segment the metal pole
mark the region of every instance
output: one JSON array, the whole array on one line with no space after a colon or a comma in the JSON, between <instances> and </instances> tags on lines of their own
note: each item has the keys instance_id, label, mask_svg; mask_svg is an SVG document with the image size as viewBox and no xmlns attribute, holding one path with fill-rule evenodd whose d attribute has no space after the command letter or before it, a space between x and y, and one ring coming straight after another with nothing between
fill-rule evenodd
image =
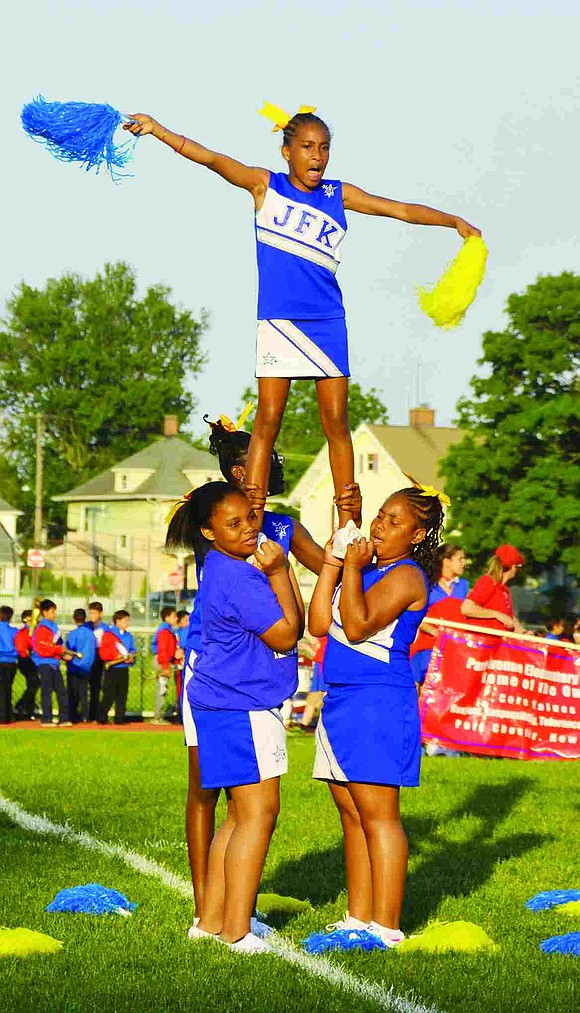
<instances>
[{"instance_id":1,"label":"metal pole","mask_svg":"<svg viewBox=\"0 0 580 1013\"><path fill-rule=\"evenodd\" d=\"M42 541L43 511L43 448L42 443L44 419L42 413L36 413L36 461L35 484L35 506L34 529L34 548L40 548ZM31 585L33 598L37 597L40 576L39 568L33 568L31 578Z\"/></svg>"}]
</instances>

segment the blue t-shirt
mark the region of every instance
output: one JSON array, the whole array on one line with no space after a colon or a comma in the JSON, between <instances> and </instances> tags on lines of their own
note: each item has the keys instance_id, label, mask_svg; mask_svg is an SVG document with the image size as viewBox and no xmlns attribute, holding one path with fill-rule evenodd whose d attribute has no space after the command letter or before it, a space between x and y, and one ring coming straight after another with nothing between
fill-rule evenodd
<instances>
[{"instance_id":1,"label":"blue t-shirt","mask_svg":"<svg viewBox=\"0 0 580 1013\"><path fill-rule=\"evenodd\" d=\"M177 636L178 644L184 651L187 646L187 641L189 630L189 622L188 625L183 627L181 626L177 627L175 631Z\"/></svg>"},{"instance_id":2,"label":"blue t-shirt","mask_svg":"<svg viewBox=\"0 0 580 1013\"><path fill-rule=\"evenodd\" d=\"M341 245L347 229L341 182L337 180L323 180L313 191L303 192L290 183L288 174L271 172L265 200L255 219L258 273L258 319L285 319L296 320L341 318L345 316L341 290L335 276L341 260Z\"/></svg>"},{"instance_id":3,"label":"blue t-shirt","mask_svg":"<svg viewBox=\"0 0 580 1013\"><path fill-rule=\"evenodd\" d=\"M332 608L332 619L324 661L324 679L330 685L387 685L414 686L414 679L409 660L410 645L414 642L418 629L427 612L427 604L421 609L414 611L407 609L388 626L362 643L350 643L342 628L339 609L341 584L334 593ZM362 573L363 589L365 593L388 573L400 566L414 566L424 579L427 593L428 585L424 571L409 558L383 567L369 566Z\"/></svg>"},{"instance_id":4,"label":"blue t-shirt","mask_svg":"<svg viewBox=\"0 0 580 1013\"><path fill-rule=\"evenodd\" d=\"M250 711L277 708L296 691L297 684L297 650L283 654L275 653L259 637L284 616L265 574L247 562L230 557L213 548L206 557L203 576L204 594L202 621L202 651L195 663L195 676L189 685L189 698L192 705L200 708Z\"/></svg>"},{"instance_id":5,"label":"blue t-shirt","mask_svg":"<svg viewBox=\"0 0 580 1013\"><path fill-rule=\"evenodd\" d=\"M294 531L294 522L290 516L269 511L265 511L263 515L262 530L268 539L281 545L286 556L289 554ZM187 652L192 649L198 655L202 649L201 625L202 621L202 599L203 565L196 560L196 571L198 587L194 601L193 609L189 619L189 625L186 629L186 635L185 644L181 644Z\"/></svg>"},{"instance_id":6,"label":"blue t-shirt","mask_svg":"<svg viewBox=\"0 0 580 1013\"><path fill-rule=\"evenodd\" d=\"M18 654L14 644L14 640L19 628L11 626L9 622L5 621L0 621L0 663L10 664L16 662L18 658Z\"/></svg>"},{"instance_id":7,"label":"blue t-shirt","mask_svg":"<svg viewBox=\"0 0 580 1013\"><path fill-rule=\"evenodd\" d=\"M453 583L450 594L447 594L438 582L430 591L428 605L430 606L449 597L461 600L466 599L469 589L469 582L464 578L456 578Z\"/></svg>"},{"instance_id":8,"label":"blue t-shirt","mask_svg":"<svg viewBox=\"0 0 580 1013\"><path fill-rule=\"evenodd\" d=\"M87 677L91 670L96 656L96 639L93 631L83 624L70 631L67 635L66 642L67 647L72 651L82 653L83 657L81 659L73 658L68 664L68 673Z\"/></svg>"}]
</instances>

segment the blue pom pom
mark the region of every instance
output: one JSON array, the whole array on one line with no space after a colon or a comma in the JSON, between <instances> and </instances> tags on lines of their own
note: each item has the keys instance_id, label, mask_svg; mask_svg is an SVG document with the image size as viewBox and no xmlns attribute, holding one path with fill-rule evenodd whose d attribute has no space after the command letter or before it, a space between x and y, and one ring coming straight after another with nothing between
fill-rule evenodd
<instances>
[{"instance_id":1,"label":"blue pom pom","mask_svg":"<svg viewBox=\"0 0 580 1013\"><path fill-rule=\"evenodd\" d=\"M127 900L125 896L117 890L104 887L96 882L87 884L59 891L53 901L44 909L48 912L66 912L94 914L99 915L112 912L127 915L138 905Z\"/></svg>"},{"instance_id":2,"label":"blue pom pom","mask_svg":"<svg viewBox=\"0 0 580 1013\"><path fill-rule=\"evenodd\" d=\"M554 936L542 941L539 948L546 953L558 953L580 957L580 932L574 932L558 936Z\"/></svg>"},{"instance_id":3,"label":"blue pom pom","mask_svg":"<svg viewBox=\"0 0 580 1013\"><path fill-rule=\"evenodd\" d=\"M31 138L45 144L51 154L59 160L80 163L87 171L95 167L97 173L103 163L115 183L125 174L121 171L132 156L135 144L130 140L116 146L112 138L122 119L121 114L110 105L75 102L47 102L41 95L22 108L21 117L23 128Z\"/></svg>"},{"instance_id":4,"label":"blue pom pom","mask_svg":"<svg viewBox=\"0 0 580 1013\"><path fill-rule=\"evenodd\" d=\"M314 933L302 942L304 950L309 953L316 954L332 951L348 952L357 949L368 951L386 949L384 942L378 937L365 930L337 930L327 933Z\"/></svg>"},{"instance_id":5,"label":"blue pom pom","mask_svg":"<svg viewBox=\"0 0 580 1013\"><path fill-rule=\"evenodd\" d=\"M534 911L550 909L572 901L580 900L580 889L569 889L565 890L556 890L546 891L539 893L526 902L525 906L529 909Z\"/></svg>"}]
</instances>

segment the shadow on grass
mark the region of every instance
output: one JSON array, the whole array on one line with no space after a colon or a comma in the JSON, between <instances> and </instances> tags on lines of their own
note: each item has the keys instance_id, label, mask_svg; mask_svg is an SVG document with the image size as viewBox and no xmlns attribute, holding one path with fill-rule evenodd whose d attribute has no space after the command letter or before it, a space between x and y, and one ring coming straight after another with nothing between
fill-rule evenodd
<instances>
[{"instance_id":1,"label":"shadow on grass","mask_svg":"<svg viewBox=\"0 0 580 1013\"><path fill-rule=\"evenodd\" d=\"M521 777L508 782L483 784L476 787L469 795L441 817L409 815L403 820L410 844L410 853L413 866L407 881L404 906L405 923L410 931L435 915L444 897L466 896L478 890L491 876L497 862L519 857L552 839L547 834L520 832L497 836L497 828L535 783L531 778ZM260 889L309 900L316 906L334 902L346 887L342 844L320 851L310 852L296 859L281 863L262 884ZM453 821L469 816L480 821L467 840L453 841L445 834L445 827Z\"/></svg>"}]
</instances>

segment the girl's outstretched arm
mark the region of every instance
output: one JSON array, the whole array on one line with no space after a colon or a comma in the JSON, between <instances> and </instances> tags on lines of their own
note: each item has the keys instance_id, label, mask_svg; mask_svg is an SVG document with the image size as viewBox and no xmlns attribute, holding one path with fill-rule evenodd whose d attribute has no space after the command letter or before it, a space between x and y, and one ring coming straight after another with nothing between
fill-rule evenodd
<instances>
[{"instance_id":1,"label":"girl's outstretched arm","mask_svg":"<svg viewBox=\"0 0 580 1013\"><path fill-rule=\"evenodd\" d=\"M136 136L144 136L150 134L186 158L210 169L223 177L228 183L250 191L258 202L268 187L270 172L264 168L247 166L226 155L214 151L183 135L174 133L147 114L131 114L131 121L122 127Z\"/></svg>"},{"instance_id":2,"label":"girl's outstretched arm","mask_svg":"<svg viewBox=\"0 0 580 1013\"><path fill-rule=\"evenodd\" d=\"M389 217L413 224L442 226L457 229L462 238L466 239L470 236L481 236L480 230L470 224L460 217L443 212L424 205L405 203L370 194L352 184L343 183L343 201L345 210L349 210L370 215Z\"/></svg>"}]
</instances>

